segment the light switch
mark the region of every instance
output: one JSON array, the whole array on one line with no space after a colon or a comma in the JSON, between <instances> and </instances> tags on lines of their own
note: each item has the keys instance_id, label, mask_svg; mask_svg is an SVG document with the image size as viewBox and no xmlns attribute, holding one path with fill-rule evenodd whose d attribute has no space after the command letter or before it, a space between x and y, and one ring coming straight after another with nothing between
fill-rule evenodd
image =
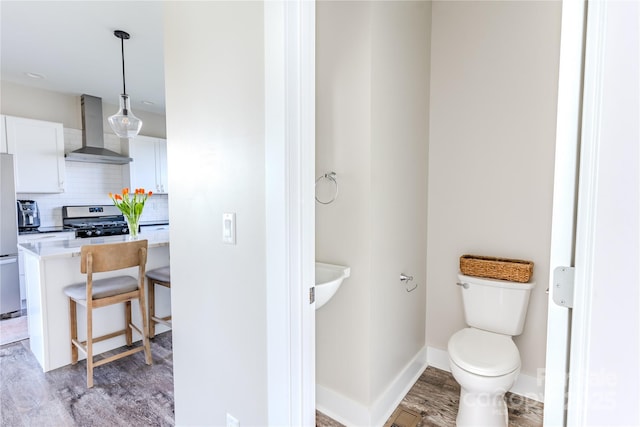
<instances>
[{"instance_id":1,"label":"light switch","mask_svg":"<svg viewBox=\"0 0 640 427\"><path fill-rule=\"evenodd\" d=\"M223 220L222 239L223 243L231 244L236 245L236 213L223 213Z\"/></svg>"}]
</instances>

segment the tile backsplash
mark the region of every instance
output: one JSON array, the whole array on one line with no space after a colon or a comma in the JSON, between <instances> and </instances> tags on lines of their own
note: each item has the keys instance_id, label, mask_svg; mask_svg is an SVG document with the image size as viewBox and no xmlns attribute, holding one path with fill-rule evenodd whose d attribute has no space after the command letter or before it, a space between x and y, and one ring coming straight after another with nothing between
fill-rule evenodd
<instances>
[{"instance_id":1,"label":"tile backsplash","mask_svg":"<svg viewBox=\"0 0 640 427\"><path fill-rule=\"evenodd\" d=\"M122 165L76 162L65 161L66 181L64 193L53 194L17 193L17 199L28 199L36 201L40 210L42 227L62 226L62 206L71 205L112 204L111 200L108 196L108 192L117 193L128 184L124 184ZM164 194L154 194L147 202L141 218L142 222L161 222L168 221L168 196ZM75 133L65 129L65 152L78 148L77 139ZM120 151L115 145L107 148Z\"/></svg>"}]
</instances>

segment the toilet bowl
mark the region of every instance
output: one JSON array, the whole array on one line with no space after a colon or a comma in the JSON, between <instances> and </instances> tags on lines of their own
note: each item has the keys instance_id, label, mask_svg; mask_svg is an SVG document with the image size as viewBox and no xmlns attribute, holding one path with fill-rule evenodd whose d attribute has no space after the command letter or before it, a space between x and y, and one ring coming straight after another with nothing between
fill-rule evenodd
<instances>
[{"instance_id":1,"label":"toilet bowl","mask_svg":"<svg viewBox=\"0 0 640 427\"><path fill-rule=\"evenodd\" d=\"M448 350L451 373L461 387L458 412L456 422L458 427L475 426L508 427L508 416L505 394L514 384L520 372L521 362L519 352L511 337L522 334L529 300L529 294L535 283L521 283L472 277L459 274L459 284L462 295L465 318L468 327L454 333L448 341Z\"/></svg>"},{"instance_id":2,"label":"toilet bowl","mask_svg":"<svg viewBox=\"0 0 640 427\"><path fill-rule=\"evenodd\" d=\"M520 358L517 348L509 336L471 328L466 328L454 334L450 339L448 345L449 361L452 375L461 387L458 412L456 422L457 426L508 426L508 415L507 408L504 398L505 394L514 384L520 371Z\"/></svg>"}]
</instances>

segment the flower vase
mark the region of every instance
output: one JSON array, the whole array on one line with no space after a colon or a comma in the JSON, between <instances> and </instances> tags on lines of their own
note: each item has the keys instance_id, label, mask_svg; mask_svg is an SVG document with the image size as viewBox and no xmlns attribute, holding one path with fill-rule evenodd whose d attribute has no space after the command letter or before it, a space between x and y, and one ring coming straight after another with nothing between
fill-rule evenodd
<instances>
[{"instance_id":1,"label":"flower vase","mask_svg":"<svg viewBox=\"0 0 640 427\"><path fill-rule=\"evenodd\" d=\"M139 227L139 217L137 218L133 218L125 217L126 221L128 225L129 233L129 240L136 240L138 239Z\"/></svg>"}]
</instances>

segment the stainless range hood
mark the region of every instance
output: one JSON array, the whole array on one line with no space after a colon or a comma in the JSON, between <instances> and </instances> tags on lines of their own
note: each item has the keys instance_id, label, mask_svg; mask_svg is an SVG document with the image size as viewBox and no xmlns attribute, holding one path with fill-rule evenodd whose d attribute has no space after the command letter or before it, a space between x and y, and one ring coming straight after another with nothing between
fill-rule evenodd
<instances>
[{"instance_id":1,"label":"stainless range hood","mask_svg":"<svg viewBox=\"0 0 640 427\"><path fill-rule=\"evenodd\" d=\"M82 148L68 153L65 156L68 161L114 164L126 164L132 162L131 158L110 150L104 148L102 102L101 98L83 94L81 98L82 122L83 127L82 134Z\"/></svg>"}]
</instances>

